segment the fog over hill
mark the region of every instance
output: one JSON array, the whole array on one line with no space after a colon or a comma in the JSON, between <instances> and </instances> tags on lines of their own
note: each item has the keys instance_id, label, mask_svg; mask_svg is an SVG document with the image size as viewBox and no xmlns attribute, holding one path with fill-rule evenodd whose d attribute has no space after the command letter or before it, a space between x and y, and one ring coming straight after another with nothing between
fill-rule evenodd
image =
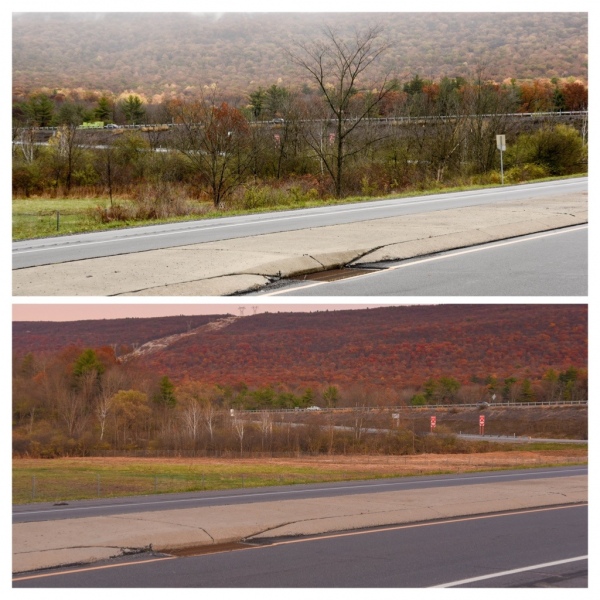
<instances>
[{"instance_id":1,"label":"fog over hill","mask_svg":"<svg viewBox=\"0 0 600 600\"><path fill-rule=\"evenodd\" d=\"M370 75L375 80L388 74L404 83L417 74L424 78L438 79L444 76L473 78L478 68L484 66L486 77L493 80L573 77L587 82L588 51L587 13L242 13L14 13L13 18L13 92L18 95L40 90L78 90L82 97L90 90L120 93L131 91L141 94L147 101L159 101L174 95L193 91L205 85L217 84L224 92L241 97L260 86L281 85L298 89L309 82L305 74L294 69L284 53L297 42L315 40L326 24L346 35L366 25L383 25L385 38L390 44L389 50Z\"/></svg>"}]
</instances>

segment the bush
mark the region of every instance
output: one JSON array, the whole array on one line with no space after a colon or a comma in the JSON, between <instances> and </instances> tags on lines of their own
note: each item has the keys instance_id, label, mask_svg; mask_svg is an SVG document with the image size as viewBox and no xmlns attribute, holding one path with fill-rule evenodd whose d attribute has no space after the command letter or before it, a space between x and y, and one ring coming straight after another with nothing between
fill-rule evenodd
<instances>
[{"instance_id":1,"label":"bush","mask_svg":"<svg viewBox=\"0 0 600 600\"><path fill-rule=\"evenodd\" d=\"M529 163L523 165L514 167L505 172L505 183L516 183L548 177L549 174L547 169L541 165Z\"/></svg>"},{"instance_id":2,"label":"bush","mask_svg":"<svg viewBox=\"0 0 600 600\"><path fill-rule=\"evenodd\" d=\"M560 176L580 172L587 169L587 161L586 148L583 140L577 130L572 127L564 125L557 125L553 127L547 127L533 133L520 136L514 145L506 151L506 166L511 170L515 168L522 168L526 166L535 165L545 170L546 175Z\"/></svg>"},{"instance_id":3,"label":"bush","mask_svg":"<svg viewBox=\"0 0 600 600\"><path fill-rule=\"evenodd\" d=\"M231 203L232 207L240 209L248 210L281 206L300 206L318 199L319 193L316 188L317 182L310 177L305 178L295 178L277 185L271 184L258 184L246 186L238 191Z\"/></svg>"},{"instance_id":4,"label":"bush","mask_svg":"<svg viewBox=\"0 0 600 600\"><path fill-rule=\"evenodd\" d=\"M160 182L155 184L148 184L135 189L132 202L115 204L107 208L99 206L92 210L92 217L103 223L115 221L132 221L158 219L196 214L210 210L203 206L191 203L183 192L170 184Z\"/></svg>"}]
</instances>

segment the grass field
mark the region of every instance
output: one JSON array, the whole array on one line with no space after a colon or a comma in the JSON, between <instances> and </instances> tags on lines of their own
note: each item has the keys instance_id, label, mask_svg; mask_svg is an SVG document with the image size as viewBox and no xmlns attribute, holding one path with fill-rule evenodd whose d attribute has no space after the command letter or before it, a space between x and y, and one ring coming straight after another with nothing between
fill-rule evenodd
<instances>
[{"instance_id":1,"label":"grass field","mask_svg":"<svg viewBox=\"0 0 600 600\"><path fill-rule=\"evenodd\" d=\"M13 503L52 502L94 498L256 487L356 480L439 473L451 473L495 469L508 469L555 465L587 463L587 448L579 446L554 448L546 445L538 449L533 444L526 450L503 451L471 454L394 456L322 456L293 458L229 459L196 458L192 459L116 458L13 459Z\"/></svg>"},{"instance_id":2,"label":"grass field","mask_svg":"<svg viewBox=\"0 0 600 600\"><path fill-rule=\"evenodd\" d=\"M206 215L190 215L176 219L152 220L130 222L116 221L108 223L102 223L93 217L93 211L99 207L105 207L109 205L109 200L100 198L90 199L15 199L12 203L12 229L13 241L29 239L116 229L175 221L205 218Z\"/></svg>"},{"instance_id":3,"label":"grass field","mask_svg":"<svg viewBox=\"0 0 600 600\"><path fill-rule=\"evenodd\" d=\"M42 198L12 199L12 229L13 241L54 236L159 224L162 223L240 215L350 203L381 200L386 198L362 197L351 197L340 199L300 199L290 196L280 195L278 204L244 209L214 210L203 205L198 205L199 213L165 219L102 222L92 217L92 212L98 207L104 208L110 205L109 198ZM439 188L423 191L413 190L398 194L394 194L388 198L414 197L424 195L456 192L495 187L495 185L466 185L461 187ZM127 200L115 199L115 203L126 204ZM548 178L540 181L547 181L552 178ZM57 221L57 211L60 215Z\"/></svg>"}]
</instances>

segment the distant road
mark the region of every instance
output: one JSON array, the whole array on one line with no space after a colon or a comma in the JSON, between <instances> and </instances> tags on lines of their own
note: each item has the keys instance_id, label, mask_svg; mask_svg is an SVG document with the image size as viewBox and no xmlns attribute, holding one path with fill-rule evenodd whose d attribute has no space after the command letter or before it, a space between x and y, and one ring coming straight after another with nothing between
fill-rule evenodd
<instances>
[{"instance_id":1,"label":"distant road","mask_svg":"<svg viewBox=\"0 0 600 600\"><path fill-rule=\"evenodd\" d=\"M23 268L152 250L251 236L357 222L464 207L515 201L531 198L548 197L587 191L588 177L549 182L501 187L466 192L438 194L427 196L386 200L298 210L169 224L24 241L13 243L13 270Z\"/></svg>"},{"instance_id":2,"label":"distant road","mask_svg":"<svg viewBox=\"0 0 600 600\"><path fill-rule=\"evenodd\" d=\"M440 520L319 536L275 541L273 545L260 546L199 556L177 558L161 555L125 559L102 565L77 567L14 577L13 587L66 587L272 588L389 588L468 587L508 588L512 587L567 588L585 588L588 584L588 505L519 510L514 512Z\"/></svg>"},{"instance_id":3,"label":"distant road","mask_svg":"<svg viewBox=\"0 0 600 600\"><path fill-rule=\"evenodd\" d=\"M46 503L13 506L13 523L18 523L112 515L122 515L147 511L174 510L186 508L231 505L281 500L347 496L351 495L414 489L440 488L498 482L533 480L543 478L557 478L588 474L588 468L584 466L575 466L511 471L472 473L391 479L288 486L177 494L155 495L83 501L72 501L65 505L57 506Z\"/></svg>"},{"instance_id":4,"label":"distant road","mask_svg":"<svg viewBox=\"0 0 600 600\"><path fill-rule=\"evenodd\" d=\"M281 281L252 295L333 296L435 296L439 295L458 296L535 296L539 295L566 296L586 296L588 292L588 226L584 225L530 235L512 239L400 262L372 265L381 269L368 274L329 282L300 281L300 278Z\"/></svg>"}]
</instances>

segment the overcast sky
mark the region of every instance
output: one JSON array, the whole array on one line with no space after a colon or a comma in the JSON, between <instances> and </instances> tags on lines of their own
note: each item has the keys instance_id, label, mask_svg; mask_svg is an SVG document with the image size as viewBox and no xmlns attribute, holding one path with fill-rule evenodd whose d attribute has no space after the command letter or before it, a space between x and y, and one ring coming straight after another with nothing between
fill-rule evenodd
<instances>
[{"instance_id":1,"label":"overcast sky","mask_svg":"<svg viewBox=\"0 0 600 600\"><path fill-rule=\"evenodd\" d=\"M158 304L113 304L13 304L13 321L69 321L99 319L114 319L130 317L154 317L178 315L217 314L240 314L240 307L244 307L244 314L249 315L255 312L314 312L322 310L360 309L370 307L383 306L374 304L342 304L338 302L327 304L323 303L315 304L286 304L282 303L272 304L246 302L233 299L225 299L221 302L211 303L184 304L180 303Z\"/></svg>"}]
</instances>

